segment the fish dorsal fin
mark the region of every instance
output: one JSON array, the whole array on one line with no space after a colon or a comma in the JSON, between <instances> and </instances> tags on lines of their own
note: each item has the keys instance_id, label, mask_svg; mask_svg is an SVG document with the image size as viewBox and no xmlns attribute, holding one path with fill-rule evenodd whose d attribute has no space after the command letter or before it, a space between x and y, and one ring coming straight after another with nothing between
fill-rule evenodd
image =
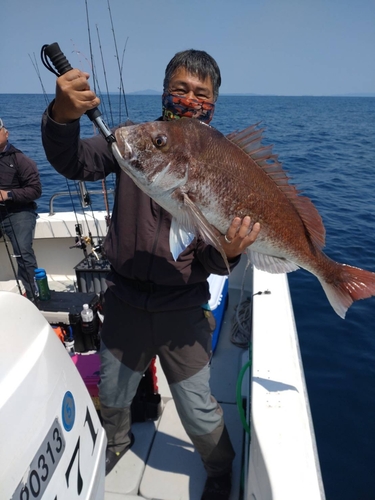
<instances>
[{"instance_id":1,"label":"fish dorsal fin","mask_svg":"<svg viewBox=\"0 0 375 500\"><path fill-rule=\"evenodd\" d=\"M125 122L119 126L129 126L136 125L136 122L133 121L128 118L127 118Z\"/></svg>"},{"instance_id":2,"label":"fish dorsal fin","mask_svg":"<svg viewBox=\"0 0 375 500\"><path fill-rule=\"evenodd\" d=\"M295 186L289 183L290 178L278 160L278 155L272 153L273 145L262 145L262 138L264 129L258 128L259 122L241 131L234 131L225 137L238 147L254 160L257 165L273 180L278 187L295 207L299 214L312 240L319 248L323 248L325 244L325 229L320 215L310 199L304 196L300 196L300 191L297 190Z\"/></svg>"}]
</instances>

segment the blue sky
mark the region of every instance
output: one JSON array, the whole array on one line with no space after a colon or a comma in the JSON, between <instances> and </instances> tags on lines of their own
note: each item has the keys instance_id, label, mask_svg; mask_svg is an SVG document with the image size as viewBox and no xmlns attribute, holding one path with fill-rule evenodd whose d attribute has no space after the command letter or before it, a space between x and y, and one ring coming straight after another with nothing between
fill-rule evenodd
<instances>
[{"instance_id":1,"label":"blue sky","mask_svg":"<svg viewBox=\"0 0 375 500\"><path fill-rule=\"evenodd\" d=\"M375 93L375 0L110 0L115 34L120 60L127 40L123 76L126 92L148 89L161 90L165 67L172 56L178 51L190 48L206 50L216 59L221 69L223 82L220 92L289 95L322 95L364 93ZM0 93L42 93L42 87L29 56L36 57L41 77L47 92L54 93L55 79L40 63L40 50L42 45L58 42L72 64L91 73L85 0L8 0L1 8L1 55ZM119 76L107 0L87 0L94 60L101 88L104 91L103 69L98 44L97 25L110 89L115 92L119 86Z\"/></svg>"}]
</instances>

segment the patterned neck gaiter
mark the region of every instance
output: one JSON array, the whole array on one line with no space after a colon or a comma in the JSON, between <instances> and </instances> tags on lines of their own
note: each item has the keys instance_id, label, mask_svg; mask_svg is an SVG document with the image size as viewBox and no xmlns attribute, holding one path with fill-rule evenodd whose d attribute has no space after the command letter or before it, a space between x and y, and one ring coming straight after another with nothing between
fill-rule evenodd
<instances>
[{"instance_id":1,"label":"patterned neck gaiter","mask_svg":"<svg viewBox=\"0 0 375 500\"><path fill-rule=\"evenodd\" d=\"M214 112L215 104L204 100L194 99L189 98L175 94L164 93L162 97L163 115L163 119L168 121L185 117L194 118L198 118L199 120L208 124L212 120Z\"/></svg>"}]
</instances>

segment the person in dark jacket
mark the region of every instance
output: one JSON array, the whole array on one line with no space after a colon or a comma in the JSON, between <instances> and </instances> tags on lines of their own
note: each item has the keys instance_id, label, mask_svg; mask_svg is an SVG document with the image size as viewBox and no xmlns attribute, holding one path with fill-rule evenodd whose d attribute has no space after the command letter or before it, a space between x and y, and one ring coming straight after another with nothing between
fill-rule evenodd
<instances>
[{"instance_id":1,"label":"person in dark jacket","mask_svg":"<svg viewBox=\"0 0 375 500\"><path fill-rule=\"evenodd\" d=\"M115 201L110 227L104 243L105 253L111 265L111 271L107 277L104 322L101 334L101 378L99 389L102 417L108 440L106 459L107 475L133 443L130 407L141 378L154 356L158 354L184 428L200 454L208 476L202 499L228 499L231 487L231 470L234 453L224 421L222 409L211 394L209 383L209 363L211 352L211 337L216 322L206 307L210 297L207 279L210 273L224 275L229 273L219 252L198 237L174 260L169 247L170 215L137 187L127 174L122 171L113 156L110 147L101 135L86 139L80 139L79 120L83 113L99 105L99 99L90 88L88 82L89 75L74 68L57 79L56 97L42 117L42 140L48 160L58 172L71 179L95 181L115 172L117 177ZM163 99L163 116L158 119L177 119L182 116L201 119L207 122L211 120L221 81L220 71L214 59L204 51L188 50L175 55L166 68ZM220 237L231 268L236 266L247 246L254 242L259 231L259 224L252 225L249 217L235 219L225 234Z\"/></svg>"},{"instance_id":2,"label":"person in dark jacket","mask_svg":"<svg viewBox=\"0 0 375 500\"><path fill-rule=\"evenodd\" d=\"M8 142L9 133L0 118L0 226L1 232L9 237L13 248L13 252L16 257L18 266L18 278L22 283L30 300L34 300L35 296L34 290L34 270L38 267L33 247L33 240L37 216L35 200L41 196L42 190L38 169L35 162Z\"/></svg>"}]
</instances>

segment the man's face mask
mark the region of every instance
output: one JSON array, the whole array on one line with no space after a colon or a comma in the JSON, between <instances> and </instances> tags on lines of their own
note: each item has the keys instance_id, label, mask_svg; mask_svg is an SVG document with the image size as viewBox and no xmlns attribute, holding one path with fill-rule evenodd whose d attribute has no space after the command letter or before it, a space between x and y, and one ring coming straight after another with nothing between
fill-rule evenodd
<instances>
[{"instance_id":1,"label":"man's face mask","mask_svg":"<svg viewBox=\"0 0 375 500\"><path fill-rule=\"evenodd\" d=\"M162 97L163 115L163 120L171 120L178 119L183 117L196 118L203 122L208 123L212 120L214 112L215 104L206 100L193 99L176 94L173 94L165 92Z\"/></svg>"}]
</instances>

